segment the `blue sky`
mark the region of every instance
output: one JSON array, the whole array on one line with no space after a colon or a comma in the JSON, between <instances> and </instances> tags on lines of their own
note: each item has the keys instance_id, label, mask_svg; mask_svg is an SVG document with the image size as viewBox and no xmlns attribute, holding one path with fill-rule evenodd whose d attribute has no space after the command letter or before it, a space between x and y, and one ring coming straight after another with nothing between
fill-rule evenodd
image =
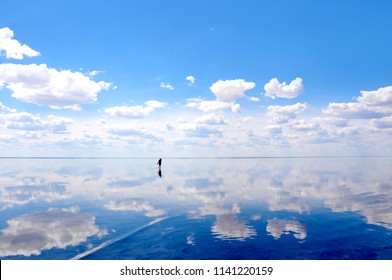
<instances>
[{"instance_id":1,"label":"blue sky","mask_svg":"<svg viewBox=\"0 0 392 280\"><path fill-rule=\"evenodd\" d=\"M4 0L0 13L0 153L5 156L238 156L333 155L379 155L392 154L392 84L390 67L392 60L389 47L392 43L392 3L387 1L110 1L12 1Z\"/></svg>"}]
</instances>

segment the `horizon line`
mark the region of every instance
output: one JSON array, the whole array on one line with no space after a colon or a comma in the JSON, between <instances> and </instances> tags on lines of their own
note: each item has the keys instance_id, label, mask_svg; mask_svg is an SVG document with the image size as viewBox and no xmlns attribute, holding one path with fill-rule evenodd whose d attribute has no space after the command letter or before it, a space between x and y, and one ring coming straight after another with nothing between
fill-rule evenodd
<instances>
[{"instance_id":1,"label":"horizon line","mask_svg":"<svg viewBox=\"0 0 392 280\"><path fill-rule=\"evenodd\" d=\"M258 159L293 158L385 158L392 157L392 155L328 155L319 155L317 156L214 156L198 156L194 157L190 156L176 157L162 157L160 158L167 159ZM100 157L88 156L0 156L0 159L155 159L160 157L115 157L105 156Z\"/></svg>"}]
</instances>

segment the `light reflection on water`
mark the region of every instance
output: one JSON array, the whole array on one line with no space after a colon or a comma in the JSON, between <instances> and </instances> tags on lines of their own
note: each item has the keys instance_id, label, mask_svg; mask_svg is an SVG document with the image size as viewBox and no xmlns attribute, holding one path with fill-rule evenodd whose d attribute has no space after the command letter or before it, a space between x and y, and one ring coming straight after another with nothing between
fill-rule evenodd
<instances>
[{"instance_id":1,"label":"light reflection on water","mask_svg":"<svg viewBox=\"0 0 392 280\"><path fill-rule=\"evenodd\" d=\"M2 159L0 166L0 258L5 259L68 259L72 258L109 259L376 259L392 259L392 158L301 158L217 159L164 159L159 175L155 159Z\"/></svg>"}]
</instances>

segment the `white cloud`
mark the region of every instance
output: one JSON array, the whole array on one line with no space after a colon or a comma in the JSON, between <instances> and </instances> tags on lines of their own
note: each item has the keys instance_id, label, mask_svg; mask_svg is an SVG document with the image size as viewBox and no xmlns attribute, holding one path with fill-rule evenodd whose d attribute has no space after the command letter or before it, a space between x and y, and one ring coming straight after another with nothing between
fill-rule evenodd
<instances>
[{"instance_id":1,"label":"white cloud","mask_svg":"<svg viewBox=\"0 0 392 280\"><path fill-rule=\"evenodd\" d=\"M204 138L208 138L212 136L215 136L219 138L222 137L222 130L215 127L210 126L206 125L192 124L191 124L184 126L182 129L186 132L187 136L192 137Z\"/></svg>"},{"instance_id":2,"label":"white cloud","mask_svg":"<svg viewBox=\"0 0 392 280\"><path fill-rule=\"evenodd\" d=\"M282 133L282 127L278 125L268 125L267 128L270 134L273 135L278 135Z\"/></svg>"},{"instance_id":3,"label":"white cloud","mask_svg":"<svg viewBox=\"0 0 392 280\"><path fill-rule=\"evenodd\" d=\"M38 105L45 106L55 109L65 109L80 110L80 104L93 103L97 101L97 94L102 90L108 90L111 84L102 81L96 82L79 72L72 72L68 70L57 71L57 69L49 68L44 64L39 65L35 64L26 65L14 64L0 64L0 85L5 86L12 91L12 96L21 101Z\"/></svg>"},{"instance_id":4,"label":"white cloud","mask_svg":"<svg viewBox=\"0 0 392 280\"><path fill-rule=\"evenodd\" d=\"M174 90L174 87L169 83L167 83L161 82L160 87L163 88L170 90Z\"/></svg>"},{"instance_id":5,"label":"white cloud","mask_svg":"<svg viewBox=\"0 0 392 280\"><path fill-rule=\"evenodd\" d=\"M272 117L273 121L277 123L284 123L291 119L295 119L297 114L298 113L305 110L307 108L307 104L305 103L297 103L293 105L279 106L268 106L267 108L268 112L266 115L270 117Z\"/></svg>"},{"instance_id":6,"label":"white cloud","mask_svg":"<svg viewBox=\"0 0 392 280\"><path fill-rule=\"evenodd\" d=\"M144 131L132 128L126 127L119 127L117 128L112 128L108 129L108 131L111 135L112 134L125 137L135 137L152 140L159 140L159 138L152 134Z\"/></svg>"},{"instance_id":7,"label":"white cloud","mask_svg":"<svg viewBox=\"0 0 392 280\"><path fill-rule=\"evenodd\" d=\"M36 115L26 112L20 112L14 113L0 115L0 120L2 120L4 124L3 123L3 128L14 129L29 131L35 131L44 130L49 131L53 133L64 133L68 131L68 127L66 127L74 121L68 118L59 117L52 115L48 116L49 121L42 120L40 116Z\"/></svg>"},{"instance_id":8,"label":"white cloud","mask_svg":"<svg viewBox=\"0 0 392 280\"><path fill-rule=\"evenodd\" d=\"M69 246L75 246L87 241L88 237L96 235L99 236L105 234L105 231L99 229L95 222L95 217L87 214L80 214L77 207L66 209L56 209L52 208L45 212L41 212L19 216L7 221L8 227L2 230L2 234L0 237L0 256L8 256L21 255L25 256L38 255L44 250L56 248L63 249Z\"/></svg>"},{"instance_id":9,"label":"white cloud","mask_svg":"<svg viewBox=\"0 0 392 280\"><path fill-rule=\"evenodd\" d=\"M327 107L323 109L323 113L334 116L347 119L374 119L386 117L392 115L392 86L381 88L377 90L371 91L361 91L361 96L357 97L356 100L358 102L338 103L330 103Z\"/></svg>"},{"instance_id":10,"label":"white cloud","mask_svg":"<svg viewBox=\"0 0 392 280\"><path fill-rule=\"evenodd\" d=\"M361 96L357 98L357 102L372 106L391 106L392 104L392 86L387 86L389 87L379 88L378 90L372 91L361 91Z\"/></svg>"},{"instance_id":11,"label":"white cloud","mask_svg":"<svg viewBox=\"0 0 392 280\"><path fill-rule=\"evenodd\" d=\"M213 84L210 88L211 92L216 96L216 100L206 100L199 98L195 98L187 99L186 107L191 108L195 108L203 111L206 113L211 113L225 110L229 108L235 113L239 113L241 108L240 104L236 103L236 99L241 98L246 98L252 101L258 101L258 98L245 96L244 91L255 88L255 83L251 82L247 82L242 79L237 79L235 80L220 80Z\"/></svg>"},{"instance_id":12,"label":"white cloud","mask_svg":"<svg viewBox=\"0 0 392 280\"><path fill-rule=\"evenodd\" d=\"M243 93L246 91L255 88L256 84L252 82L247 82L242 79L237 79L235 80L220 80L214 83L210 88L212 92L216 97L218 101L229 103L233 103L238 98L243 98L247 96Z\"/></svg>"},{"instance_id":13,"label":"white cloud","mask_svg":"<svg viewBox=\"0 0 392 280\"><path fill-rule=\"evenodd\" d=\"M290 127L298 131L310 131L317 130L321 129L320 125L317 119L306 120L302 119L303 120L298 120L294 122Z\"/></svg>"},{"instance_id":14,"label":"white cloud","mask_svg":"<svg viewBox=\"0 0 392 280\"><path fill-rule=\"evenodd\" d=\"M100 126L101 125L106 125L107 123L108 122L104 119L98 119L95 123L95 124Z\"/></svg>"},{"instance_id":15,"label":"white cloud","mask_svg":"<svg viewBox=\"0 0 392 280\"><path fill-rule=\"evenodd\" d=\"M105 208L110 210L117 211L129 211L144 212L144 214L148 217L156 217L161 216L165 214L165 211L160 209L155 209L153 205L147 201L143 199L135 198L127 198L129 199L125 199L117 201L110 201L107 205L106 203Z\"/></svg>"},{"instance_id":16,"label":"white cloud","mask_svg":"<svg viewBox=\"0 0 392 280\"><path fill-rule=\"evenodd\" d=\"M48 130L53 133L67 133L68 131L68 125L74 122L73 120L68 118L60 117L53 115L49 115L48 117L50 121L48 123Z\"/></svg>"},{"instance_id":17,"label":"white cloud","mask_svg":"<svg viewBox=\"0 0 392 280\"><path fill-rule=\"evenodd\" d=\"M171 131L175 129L173 125L172 126L171 122L166 122L166 130Z\"/></svg>"},{"instance_id":18,"label":"white cloud","mask_svg":"<svg viewBox=\"0 0 392 280\"><path fill-rule=\"evenodd\" d=\"M220 113L204 115L196 119L196 123L204 124L217 125L222 125L227 124L227 121L224 116L223 113L220 112Z\"/></svg>"},{"instance_id":19,"label":"white cloud","mask_svg":"<svg viewBox=\"0 0 392 280\"><path fill-rule=\"evenodd\" d=\"M87 75L91 77L97 76L98 75L104 73L104 71L93 70L93 71L88 72Z\"/></svg>"},{"instance_id":20,"label":"white cloud","mask_svg":"<svg viewBox=\"0 0 392 280\"><path fill-rule=\"evenodd\" d=\"M1 56L3 51L4 51L7 58L11 58L21 60L26 56L31 57L39 56L41 54L40 53L32 49L28 46L24 44L23 45L18 41L14 39L13 40L14 34L14 33L10 28L6 27L0 29L0 54Z\"/></svg>"},{"instance_id":21,"label":"white cloud","mask_svg":"<svg viewBox=\"0 0 392 280\"><path fill-rule=\"evenodd\" d=\"M240 104L231 104L231 108L232 112L237 113L239 113L241 108Z\"/></svg>"},{"instance_id":22,"label":"white cloud","mask_svg":"<svg viewBox=\"0 0 392 280\"><path fill-rule=\"evenodd\" d=\"M291 81L289 85L286 84L286 82L280 83L279 82L277 78L273 78L264 86L265 92L265 96L275 99L276 97L285 98L291 98L289 99L295 98L303 92L304 90L303 82L301 78L297 77L295 80Z\"/></svg>"},{"instance_id":23,"label":"white cloud","mask_svg":"<svg viewBox=\"0 0 392 280\"><path fill-rule=\"evenodd\" d=\"M135 106L117 106L104 109L106 110L104 111L113 117L118 117L133 118L135 119L140 118L144 118L150 115L155 109L159 108L163 108L168 104L166 103L153 100L150 100L144 103L148 106L144 106L139 105Z\"/></svg>"},{"instance_id":24,"label":"white cloud","mask_svg":"<svg viewBox=\"0 0 392 280\"><path fill-rule=\"evenodd\" d=\"M164 108L167 104L167 103L154 100L150 100L144 103L146 104L146 105L150 107L155 109L158 108Z\"/></svg>"},{"instance_id":25,"label":"white cloud","mask_svg":"<svg viewBox=\"0 0 392 280\"><path fill-rule=\"evenodd\" d=\"M256 97L248 97L248 100L255 102L259 102L260 99Z\"/></svg>"},{"instance_id":26,"label":"white cloud","mask_svg":"<svg viewBox=\"0 0 392 280\"><path fill-rule=\"evenodd\" d=\"M187 84L191 86L194 85L196 80L195 77L191 76L187 76L186 79L189 83Z\"/></svg>"},{"instance_id":27,"label":"white cloud","mask_svg":"<svg viewBox=\"0 0 392 280\"><path fill-rule=\"evenodd\" d=\"M177 122L182 123L186 123L187 121L185 117L178 117Z\"/></svg>"},{"instance_id":28,"label":"white cloud","mask_svg":"<svg viewBox=\"0 0 392 280\"><path fill-rule=\"evenodd\" d=\"M192 99L187 99L187 102L186 107L191 108L195 108L200 110L206 113L211 113L215 112L222 111L232 106L231 105L230 103L212 100L205 100L198 98L190 98Z\"/></svg>"},{"instance_id":29,"label":"white cloud","mask_svg":"<svg viewBox=\"0 0 392 280\"><path fill-rule=\"evenodd\" d=\"M376 120L375 120L374 124L375 124L377 128L382 129L392 128L392 116L388 116L390 117L386 117Z\"/></svg>"},{"instance_id":30,"label":"white cloud","mask_svg":"<svg viewBox=\"0 0 392 280\"><path fill-rule=\"evenodd\" d=\"M137 105L138 106L117 106L104 109L106 113L113 117L137 118L143 118L149 116L154 109L153 107Z\"/></svg>"},{"instance_id":31,"label":"white cloud","mask_svg":"<svg viewBox=\"0 0 392 280\"><path fill-rule=\"evenodd\" d=\"M351 119L364 119L379 118L390 115L392 111L389 107L383 108L385 107L375 107L369 106L365 104L354 102L350 102L346 103L330 103L327 108L323 109L323 113L337 117Z\"/></svg>"}]
</instances>

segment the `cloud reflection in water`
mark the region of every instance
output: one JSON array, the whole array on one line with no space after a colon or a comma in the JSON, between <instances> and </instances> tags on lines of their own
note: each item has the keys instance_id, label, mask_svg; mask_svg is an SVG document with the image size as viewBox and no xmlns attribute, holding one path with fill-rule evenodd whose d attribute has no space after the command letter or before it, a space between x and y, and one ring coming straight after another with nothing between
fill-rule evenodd
<instances>
[{"instance_id":1,"label":"cloud reflection in water","mask_svg":"<svg viewBox=\"0 0 392 280\"><path fill-rule=\"evenodd\" d=\"M248 225L246 221L238 219L234 214L227 214L223 215L219 215L217 218L215 223L212 227L212 232L217 238L225 240L244 240L256 236L257 234L254 228Z\"/></svg>"},{"instance_id":2,"label":"cloud reflection in water","mask_svg":"<svg viewBox=\"0 0 392 280\"><path fill-rule=\"evenodd\" d=\"M68 246L75 246L87 241L88 237L95 236L101 236L107 234L106 230L101 230L95 223L95 217L91 215L79 213L79 207L71 207L73 208L62 209L52 208L45 212L39 212L31 214L27 214L19 216L7 221L8 227L2 230L2 234L0 237L0 256L8 256L21 255L25 256L38 255L44 250L48 250L54 248L64 249Z\"/></svg>"},{"instance_id":3,"label":"cloud reflection in water","mask_svg":"<svg viewBox=\"0 0 392 280\"><path fill-rule=\"evenodd\" d=\"M116 232L126 232L125 225L131 227L135 222L134 217L139 214L138 227L164 215L170 217L184 214L189 219L212 222L207 228L208 235L221 240L253 240L265 238L267 233L278 241L285 235L292 234L298 244L314 236L306 229L315 228L310 217L318 211L351 212L361 215L367 224L380 226L387 230L392 230L392 158L364 158L358 159L342 158L312 159L233 159L229 160L207 159L166 159L163 167L164 175L161 179L156 174L155 160L109 160L105 161L93 160L76 163L76 166L87 165L83 172L64 172L63 166L71 166L71 162L54 161L40 162L40 168L36 168L34 161L23 167L0 164L0 211L6 212L9 218L1 220L4 226L0 238L1 253L5 256L18 254L27 256L54 248L64 248L85 242L89 237L103 235L94 218L106 217L102 225L110 230L111 238L116 238ZM186 243L193 246L201 239L199 231L187 232ZM70 206L83 205L85 211L93 204L90 214L81 214ZM38 214L49 217L46 226L39 221ZM48 205L47 209L32 211L36 206ZM64 232L64 236L58 237L62 227L69 227ZM22 215L18 212L12 213L14 207L28 214ZM72 220L80 226L73 226ZM32 221L29 228L28 218Z\"/></svg>"}]
</instances>

